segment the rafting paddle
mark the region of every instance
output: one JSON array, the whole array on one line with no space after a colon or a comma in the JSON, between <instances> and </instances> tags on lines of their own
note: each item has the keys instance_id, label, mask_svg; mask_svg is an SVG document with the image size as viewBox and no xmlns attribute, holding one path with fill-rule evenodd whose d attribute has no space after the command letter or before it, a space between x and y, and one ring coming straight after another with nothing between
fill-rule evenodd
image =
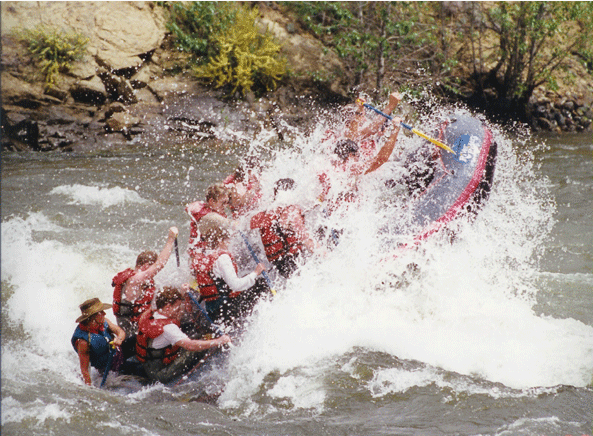
<instances>
[{"instance_id":1,"label":"rafting paddle","mask_svg":"<svg viewBox=\"0 0 593 436\"><path fill-rule=\"evenodd\" d=\"M178 240L176 236L174 243L175 253L176 255L177 267L180 267L180 258L178 244Z\"/></svg>"},{"instance_id":2,"label":"rafting paddle","mask_svg":"<svg viewBox=\"0 0 593 436\"><path fill-rule=\"evenodd\" d=\"M445 150L451 153L456 154L450 147L440 141L430 137L417 129L405 123L401 122L400 123L401 126L423 138ZM363 102L363 106L374 111L380 115L390 120L393 120L393 117L382 112L371 105Z\"/></svg>"},{"instance_id":3,"label":"rafting paddle","mask_svg":"<svg viewBox=\"0 0 593 436\"><path fill-rule=\"evenodd\" d=\"M243 232L239 232L243 239L252 257L257 264L261 263L260 262L257 255L253 249L247 238ZM276 295L276 291L274 290L272 286L271 281L265 270L262 273L262 274L268 285L270 289L270 291L274 296Z\"/></svg>"},{"instance_id":4,"label":"rafting paddle","mask_svg":"<svg viewBox=\"0 0 593 436\"><path fill-rule=\"evenodd\" d=\"M209 323L214 329L217 335L219 336L223 336L224 334L220 328L215 324L214 323L209 316L206 311L199 303L191 291L188 291L187 293L194 304L201 312L202 314Z\"/></svg>"},{"instance_id":5,"label":"rafting paddle","mask_svg":"<svg viewBox=\"0 0 593 436\"><path fill-rule=\"evenodd\" d=\"M114 357L116 353L117 349L115 345L114 346L113 341L109 343L111 347L110 354L109 354L107 363L100 386L101 387L103 387L106 381L108 374L109 373L113 363Z\"/></svg>"}]
</instances>

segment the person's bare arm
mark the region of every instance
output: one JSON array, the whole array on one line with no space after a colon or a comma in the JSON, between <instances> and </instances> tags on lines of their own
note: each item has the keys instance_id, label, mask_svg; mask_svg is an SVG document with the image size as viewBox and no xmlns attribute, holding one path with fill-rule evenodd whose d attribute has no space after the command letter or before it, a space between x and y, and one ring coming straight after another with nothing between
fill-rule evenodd
<instances>
[{"instance_id":1,"label":"person's bare arm","mask_svg":"<svg viewBox=\"0 0 593 436\"><path fill-rule=\"evenodd\" d=\"M92 385L89 367L90 367L90 358L89 343L81 339L80 339L76 342L78 355L79 355L80 367L83 379L86 384L90 386Z\"/></svg>"},{"instance_id":2,"label":"person's bare arm","mask_svg":"<svg viewBox=\"0 0 593 436\"><path fill-rule=\"evenodd\" d=\"M354 141L358 141L361 137L361 132L366 130L362 128L367 119L365 114L362 100L357 100L356 104L357 104L356 112L350 121L346 125L344 136L345 137Z\"/></svg>"},{"instance_id":3,"label":"person's bare arm","mask_svg":"<svg viewBox=\"0 0 593 436\"><path fill-rule=\"evenodd\" d=\"M152 278L160 271L164 268L169 258L173 248L174 242L178 235L178 229L175 227L170 227L168 238L166 243L158 257L155 263L145 270L139 272L128 280L125 287L125 298L129 301L133 302L141 295L143 283Z\"/></svg>"},{"instance_id":4,"label":"person's bare arm","mask_svg":"<svg viewBox=\"0 0 593 436\"><path fill-rule=\"evenodd\" d=\"M121 346L121 345L125 339L126 335L124 330L116 324L110 321L109 319L105 318L105 320L108 324L109 330L114 334L114 338L113 343L116 346Z\"/></svg>"},{"instance_id":5,"label":"person's bare arm","mask_svg":"<svg viewBox=\"0 0 593 436\"><path fill-rule=\"evenodd\" d=\"M394 149L397 139L400 128L401 118L394 118L393 122L395 125L394 130L381 149L375 158L371 163L368 168L363 174L367 174L376 170L388 161Z\"/></svg>"},{"instance_id":6,"label":"person's bare arm","mask_svg":"<svg viewBox=\"0 0 593 436\"><path fill-rule=\"evenodd\" d=\"M386 119L381 115L377 115L375 119L371 124L364 128L360 130L358 138L359 140L364 139L378 132L382 125L385 123ZM389 99L388 106L382 111L389 116L401 100L401 94L393 92L395 93L390 94ZM363 101L358 104L363 104Z\"/></svg>"},{"instance_id":7,"label":"person's bare arm","mask_svg":"<svg viewBox=\"0 0 593 436\"><path fill-rule=\"evenodd\" d=\"M186 210L190 215L200 210L203 205L203 202L201 201L196 201L191 203L186 206Z\"/></svg>"},{"instance_id":8,"label":"person's bare arm","mask_svg":"<svg viewBox=\"0 0 593 436\"><path fill-rule=\"evenodd\" d=\"M174 344L189 351L201 351L215 347L217 347L225 344L231 342L229 335L224 335L218 338L210 340L196 340L187 338L179 341Z\"/></svg>"}]
</instances>

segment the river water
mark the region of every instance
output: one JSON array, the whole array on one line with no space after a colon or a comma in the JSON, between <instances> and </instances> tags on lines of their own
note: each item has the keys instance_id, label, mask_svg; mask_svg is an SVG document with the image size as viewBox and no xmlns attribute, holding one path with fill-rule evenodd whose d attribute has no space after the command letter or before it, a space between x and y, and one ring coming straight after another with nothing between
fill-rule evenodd
<instances>
[{"instance_id":1,"label":"river water","mask_svg":"<svg viewBox=\"0 0 593 436\"><path fill-rule=\"evenodd\" d=\"M96 296L110 303L112 275L134 263L136 255L144 249L161 250L171 224L180 227L181 268L177 268L174 256L157 278L157 284L181 284L188 279L186 247L190 224L183 205L203 197L207 186L227 176L247 152L262 153L264 194L276 179L291 176L299 183L294 197L307 206L314 206L316 173L322 170L326 156L317 146L323 127L304 135L296 129L290 144L276 143L271 133L262 131L246 145L171 144L159 147L138 143L128 149L90 154L2 154L2 434L7 435L581 435L592 433L593 371L592 177L593 173L591 135L535 136L510 134L493 125L499 155L491 198L473 222L455 222L455 240L437 234L417 248L391 256L384 229L401 199L385 189L385 180L403 168L397 159L360 181L361 202L332 223L314 207L307 217L311 228L323 222L344 229L338 246L310 259L298 275L278 287L275 299L260 302L241 341L228 352L228 359L206 369L200 381L171 388L110 375L105 389L85 387L70 340L82 300ZM419 145L418 138L401 135L398 146L409 150ZM101 382L98 373L92 372L95 387ZM252 268L243 252L244 268Z\"/></svg>"}]
</instances>

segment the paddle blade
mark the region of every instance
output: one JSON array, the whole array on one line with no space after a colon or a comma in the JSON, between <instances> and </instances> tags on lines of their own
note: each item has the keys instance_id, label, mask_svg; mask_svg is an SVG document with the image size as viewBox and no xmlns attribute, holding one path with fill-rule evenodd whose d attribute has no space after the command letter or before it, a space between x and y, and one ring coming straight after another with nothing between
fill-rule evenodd
<instances>
[{"instance_id":1,"label":"paddle blade","mask_svg":"<svg viewBox=\"0 0 593 436\"><path fill-rule=\"evenodd\" d=\"M423 138L436 145L449 152L453 154L456 154L452 149L445 144L433 138L432 138L421 132L415 128L414 129L413 127L412 132Z\"/></svg>"}]
</instances>

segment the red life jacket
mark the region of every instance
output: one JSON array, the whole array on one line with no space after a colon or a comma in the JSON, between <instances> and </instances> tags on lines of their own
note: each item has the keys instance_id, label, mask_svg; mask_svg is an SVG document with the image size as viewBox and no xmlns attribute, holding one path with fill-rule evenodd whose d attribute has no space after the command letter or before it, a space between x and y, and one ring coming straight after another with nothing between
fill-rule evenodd
<instances>
[{"instance_id":1,"label":"red life jacket","mask_svg":"<svg viewBox=\"0 0 593 436\"><path fill-rule=\"evenodd\" d=\"M121 301L122 297L123 285L132 277L136 274L136 270L129 268L117 274L112 280L112 286L114 287L113 300L113 313L119 316L129 316L122 313L121 306L128 306L131 310L130 320L133 322L138 322L140 315L149 309L155 293L155 284L153 279L150 279L145 282L142 287L143 289L141 298L132 303L122 303Z\"/></svg>"},{"instance_id":2,"label":"red life jacket","mask_svg":"<svg viewBox=\"0 0 593 436\"><path fill-rule=\"evenodd\" d=\"M250 225L252 229L259 228L266 255L269 261L272 262L288 255L292 255L300 253L304 248L303 242L299 239L295 231L280 224L280 217L287 208L279 208L274 211L266 211L256 214L251 220Z\"/></svg>"},{"instance_id":3,"label":"red life jacket","mask_svg":"<svg viewBox=\"0 0 593 436\"><path fill-rule=\"evenodd\" d=\"M152 347L152 341L163 333L165 325L173 324L180 325L179 321L171 319L155 319L153 310L147 310L140 318L138 323L139 329L136 339L136 356L140 362L144 363L149 360L162 360L163 365L168 365L176 359L179 353L180 347L176 345L170 345L162 349L156 349Z\"/></svg>"},{"instance_id":4,"label":"red life jacket","mask_svg":"<svg viewBox=\"0 0 593 436\"><path fill-rule=\"evenodd\" d=\"M227 254L231 259L236 272L238 271L237 266L230 252L223 250L209 250L207 251L197 251L192 259L191 268L198 286L200 294L200 301L213 301L221 297L221 293L226 294L233 298L239 295L239 292L230 292L224 281L213 276L212 271L215 261L223 254Z\"/></svg>"}]
</instances>

